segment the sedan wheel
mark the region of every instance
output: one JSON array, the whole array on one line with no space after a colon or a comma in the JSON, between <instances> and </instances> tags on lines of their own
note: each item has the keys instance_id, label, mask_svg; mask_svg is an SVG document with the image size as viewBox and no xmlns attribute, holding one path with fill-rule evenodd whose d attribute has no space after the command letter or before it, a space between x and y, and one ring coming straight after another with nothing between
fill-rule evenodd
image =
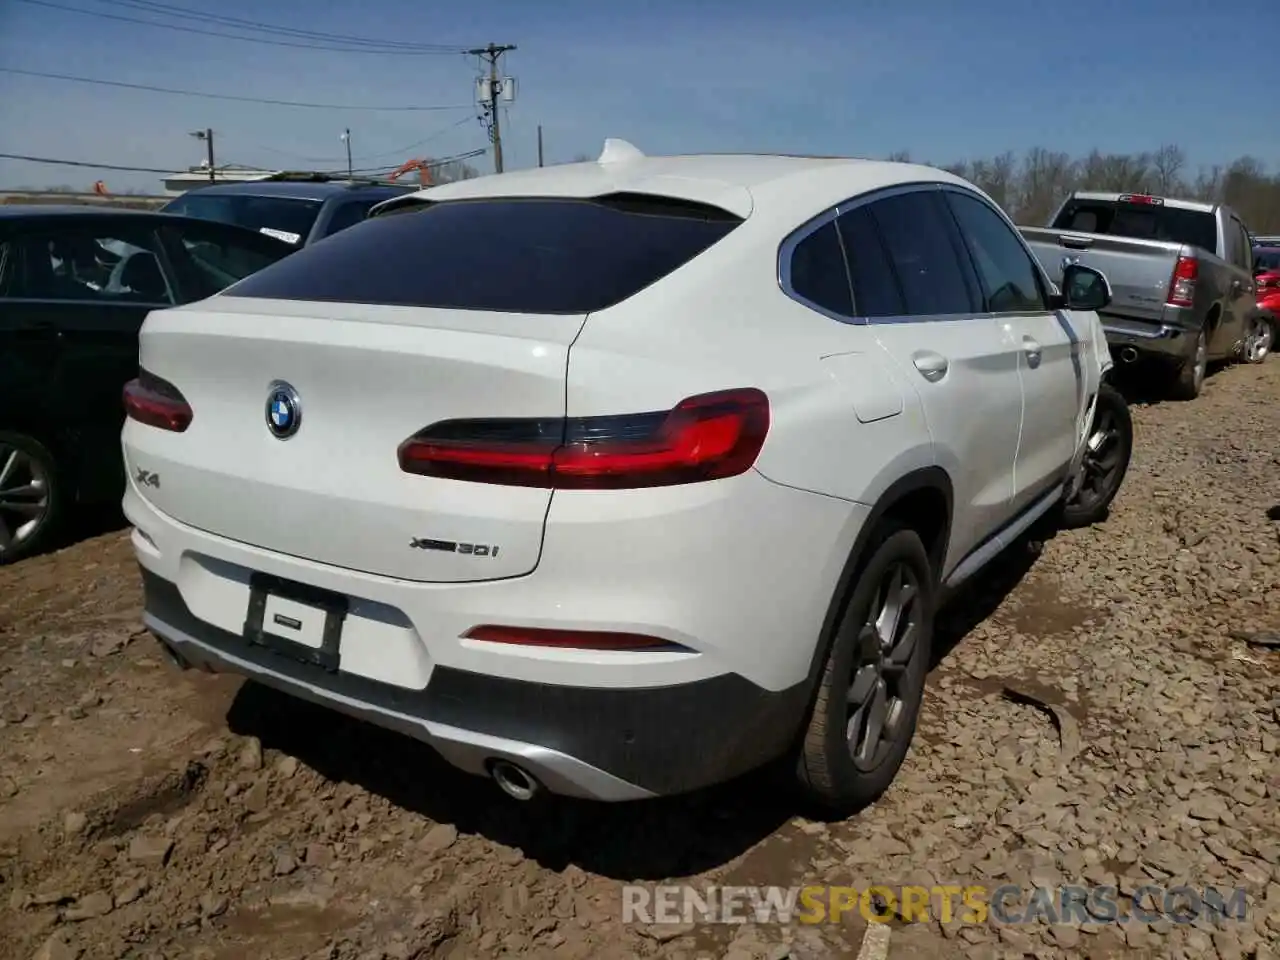
<instances>
[{"instance_id":1,"label":"sedan wheel","mask_svg":"<svg viewBox=\"0 0 1280 960\"><path fill-rule=\"evenodd\" d=\"M57 502L52 458L41 445L24 436L0 432L0 564L14 561L38 549L54 526Z\"/></svg>"}]
</instances>

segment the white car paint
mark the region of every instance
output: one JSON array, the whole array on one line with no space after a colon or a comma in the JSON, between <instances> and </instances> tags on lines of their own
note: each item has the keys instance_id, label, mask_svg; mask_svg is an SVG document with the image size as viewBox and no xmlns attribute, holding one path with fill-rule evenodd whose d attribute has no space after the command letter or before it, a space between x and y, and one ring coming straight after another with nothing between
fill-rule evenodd
<instances>
[{"instance_id":1,"label":"white car paint","mask_svg":"<svg viewBox=\"0 0 1280 960\"><path fill-rule=\"evenodd\" d=\"M188 661L248 673L284 689L426 739L464 770L481 773L491 758L516 760L557 791L615 801L657 792L559 748L556 735L527 741L412 713L404 704L444 670L551 687L623 692L687 686L715 678L739 677L765 696L809 685L828 607L867 518L899 479L925 467L945 470L954 486L954 517L939 579L956 581L978 570L1002 542L1053 503L1078 456L1108 353L1097 315L1082 311L905 323L841 323L788 297L779 286L779 245L809 219L850 199L902 184L944 184L986 197L950 173L911 164L767 156L646 157L615 142L601 160L448 183L383 205L510 196L583 197L627 191L715 204L746 219L742 225L673 273L615 305L588 315L540 315L250 298L233 288L208 300L151 314L141 332L140 365L180 388L195 414L189 429L173 433L130 419L122 435L130 480L124 501L139 561L156 590L170 584L190 617L180 624L148 596L147 624ZM643 489L551 490L416 476L400 471L394 452L401 441L429 423L451 418L586 417L668 410L688 396L747 386L769 396L769 434L751 470L720 480ZM244 630L254 572L350 597L336 676L376 681L386 701L257 662L230 643ZM642 633L682 645L672 650L590 650L499 644L464 637L477 624ZM279 377L295 387L306 411L298 433L282 442L263 424L268 384ZM411 549L419 537L497 546L496 556ZM1043 360L1028 367L1026 339L1035 339ZM933 380L921 373L939 358L947 375ZM684 732L672 716L672 751Z\"/></svg>"}]
</instances>

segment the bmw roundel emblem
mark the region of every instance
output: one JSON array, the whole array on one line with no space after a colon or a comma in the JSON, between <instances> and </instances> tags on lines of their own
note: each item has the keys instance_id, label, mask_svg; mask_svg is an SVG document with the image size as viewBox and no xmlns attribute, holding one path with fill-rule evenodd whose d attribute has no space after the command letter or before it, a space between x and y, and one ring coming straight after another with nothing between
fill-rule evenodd
<instances>
[{"instance_id":1,"label":"bmw roundel emblem","mask_svg":"<svg viewBox=\"0 0 1280 960\"><path fill-rule=\"evenodd\" d=\"M286 439L294 435L301 425L302 413L300 399L295 389L288 382L276 381L269 386L266 408L266 420L269 430L278 439Z\"/></svg>"}]
</instances>

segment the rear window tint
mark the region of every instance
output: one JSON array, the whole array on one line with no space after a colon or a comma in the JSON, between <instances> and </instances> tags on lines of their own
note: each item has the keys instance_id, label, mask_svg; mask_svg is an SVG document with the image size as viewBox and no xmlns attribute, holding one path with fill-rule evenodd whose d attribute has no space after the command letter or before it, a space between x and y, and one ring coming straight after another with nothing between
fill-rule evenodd
<instances>
[{"instance_id":1,"label":"rear window tint","mask_svg":"<svg viewBox=\"0 0 1280 960\"><path fill-rule=\"evenodd\" d=\"M1152 205L1092 200L1069 201L1055 220L1051 228L1139 239L1144 239L1192 245L1213 253L1217 247L1217 225L1214 213Z\"/></svg>"},{"instance_id":2,"label":"rear window tint","mask_svg":"<svg viewBox=\"0 0 1280 960\"><path fill-rule=\"evenodd\" d=\"M166 204L164 211L243 227L266 234L296 245L302 243L309 234L323 205L321 201L283 197L269 197L240 194L202 194L198 189Z\"/></svg>"},{"instance_id":3,"label":"rear window tint","mask_svg":"<svg viewBox=\"0 0 1280 960\"><path fill-rule=\"evenodd\" d=\"M233 292L242 297L343 302L537 314L571 314L598 311L626 299L685 264L730 232L742 220L718 208L661 197L615 195L593 200L554 198L509 198L450 201L373 218L349 228L242 281Z\"/></svg>"}]
</instances>

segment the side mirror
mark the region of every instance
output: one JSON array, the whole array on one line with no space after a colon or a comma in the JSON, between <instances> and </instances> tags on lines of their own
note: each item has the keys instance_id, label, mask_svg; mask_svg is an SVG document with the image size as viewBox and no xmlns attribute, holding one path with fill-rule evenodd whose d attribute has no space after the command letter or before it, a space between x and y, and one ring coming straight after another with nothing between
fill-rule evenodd
<instances>
[{"instance_id":1,"label":"side mirror","mask_svg":"<svg viewBox=\"0 0 1280 960\"><path fill-rule=\"evenodd\" d=\"M1064 269L1062 283L1063 294L1058 298L1060 307L1071 310L1079 310L1100 311L1112 302L1112 292L1108 281L1104 274L1093 268L1079 264L1071 264Z\"/></svg>"}]
</instances>

